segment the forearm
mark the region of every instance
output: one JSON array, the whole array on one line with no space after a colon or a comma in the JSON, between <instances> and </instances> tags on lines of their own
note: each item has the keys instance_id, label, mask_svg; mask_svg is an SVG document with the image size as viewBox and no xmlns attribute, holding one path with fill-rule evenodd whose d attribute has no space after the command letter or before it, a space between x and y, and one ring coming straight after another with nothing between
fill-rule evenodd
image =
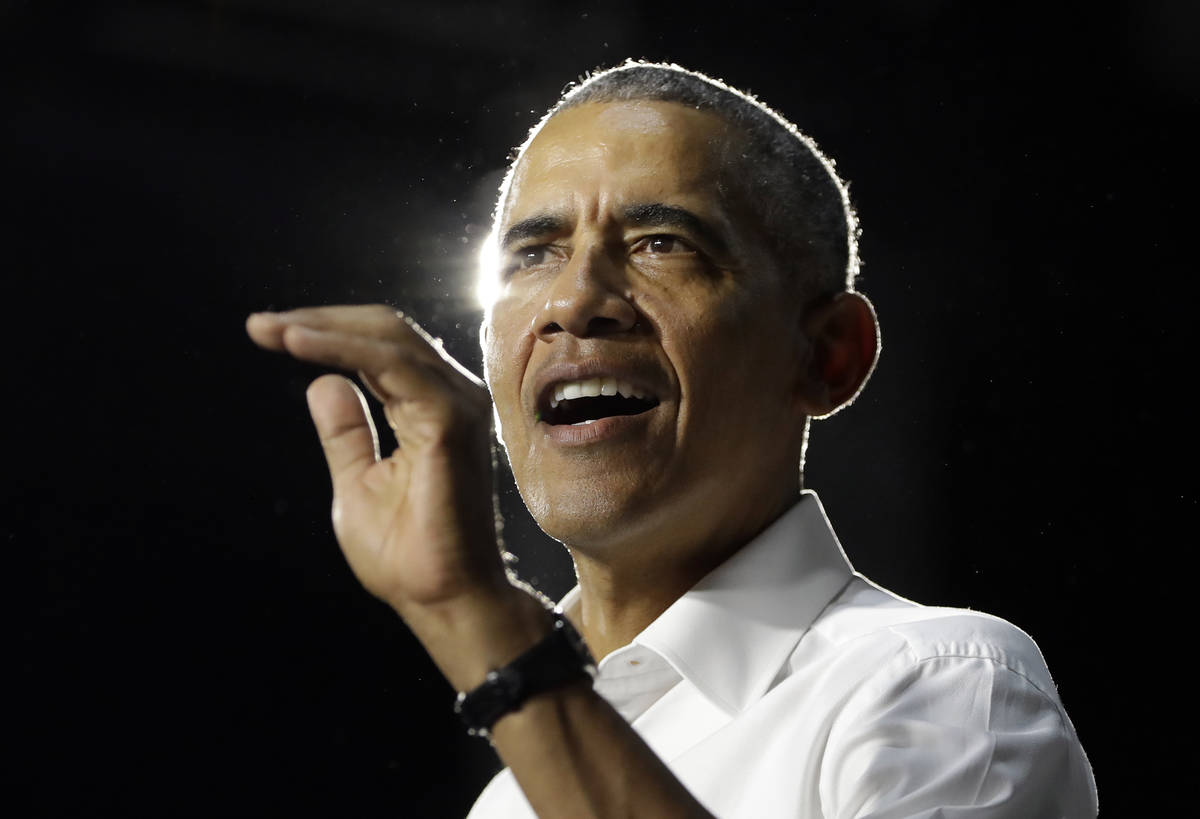
<instances>
[{"instance_id":1,"label":"forearm","mask_svg":"<svg viewBox=\"0 0 1200 819\"><path fill-rule=\"evenodd\" d=\"M498 720L493 732L493 742L503 761L510 767L528 800L541 819L560 817L704 817L710 816L633 729L590 685L582 682L530 700L523 708Z\"/></svg>"}]
</instances>

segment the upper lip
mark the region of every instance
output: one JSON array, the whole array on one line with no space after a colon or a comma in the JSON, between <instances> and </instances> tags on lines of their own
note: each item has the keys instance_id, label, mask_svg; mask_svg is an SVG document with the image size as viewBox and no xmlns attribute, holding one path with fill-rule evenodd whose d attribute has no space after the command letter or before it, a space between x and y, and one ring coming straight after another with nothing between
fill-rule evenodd
<instances>
[{"instance_id":1,"label":"upper lip","mask_svg":"<svg viewBox=\"0 0 1200 819\"><path fill-rule=\"evenodd\" d=\"M662 378L657 369L624 362L606 361L602 357L574 362L561 362L544 365L536 374L534 381L534 408L543 413L549 409L554 387L561 382L585 380L595 378L612 378L630 383L634 388L658 401L664 398L664 390L661 385Z\"/></svg>"}]
</instances>

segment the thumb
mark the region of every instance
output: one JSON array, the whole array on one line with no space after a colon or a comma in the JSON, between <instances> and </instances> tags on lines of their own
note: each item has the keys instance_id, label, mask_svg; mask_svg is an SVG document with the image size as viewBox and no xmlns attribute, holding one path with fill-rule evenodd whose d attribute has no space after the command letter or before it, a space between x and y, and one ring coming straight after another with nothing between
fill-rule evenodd
<instances>
[{"instance_id":1,"label":"thumb","mask_svg":"<svg viewBox=\"0 0 1200 819\"><path fill-rule=\"evenodd\" d=\"M330 374L320 377L309 386L306 395L309 407L335 487L344 480L352 480L379 460L378 440L364 396L355 384L345 377Z\"/></svg>"}]
</instances>

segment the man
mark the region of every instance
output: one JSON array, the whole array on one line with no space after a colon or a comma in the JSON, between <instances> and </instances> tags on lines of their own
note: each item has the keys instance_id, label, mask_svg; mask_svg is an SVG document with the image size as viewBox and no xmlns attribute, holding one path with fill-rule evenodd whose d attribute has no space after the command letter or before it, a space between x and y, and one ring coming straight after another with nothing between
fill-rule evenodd
<instances>
[{"instance_id":1,"label":"man","mask_svg":"<svg viewBox=\"0 0 1200 819\"><path fill-rule=\"evenodd\" d=\"M330 307L252 316L247 329L258 344L308 360L356 371L383 406L400 446L382 461L362 397L347 379L325 375L310 387L309 402L334 481L334 532L363 585L396 608L458 691L465 721L489 736L508 768L486 790L471 816L537 816L1082 817L1096 812L1091 772L1036 647L1019 629L983 614L921 607L888 594L852 572L814 495L797 486L810 419L833 413L856 397L874 366L879 347L874 311L854 286L857 230L843 184L811 141L762 105L710 79L670 66L631 63L593 77L567 94L530 135L502 187L485 274L496 277L482 333L488 390L411 323L383 307ZM504 571L493 518L488 429L492 410L523 497L540 526L570 549L579 579L557 618ZM564 621L574 625L600 663L594 683Z\"/></svg>"}]
</instances>

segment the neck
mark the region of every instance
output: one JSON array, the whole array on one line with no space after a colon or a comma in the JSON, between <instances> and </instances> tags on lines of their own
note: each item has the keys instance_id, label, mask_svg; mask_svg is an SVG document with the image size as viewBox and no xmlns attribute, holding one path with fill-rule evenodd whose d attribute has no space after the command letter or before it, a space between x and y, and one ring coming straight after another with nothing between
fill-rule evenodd
<instances>
[{"instance_id":1,"label":"neck","mask_svg":"<svg viewBox=\"0 0 1200 819\"><path fill-rule=\"evenodd\" d=\"M598 660L630 642L702 577L704 572L691 581L675 576L666 582L645 582L654 576L654 572L637 572L631 577L609 565L577 552L572 552L580 588L579 604L573 613L578 627L594 657Z\"/></svg>"},{"instance_id":2,"label":"neck","mask_svg":"<svg viewBox=\"0 0 1200 819\"><path fill-rule=\"evenodd\" d=\"M662 536L603 550L569 548L574 561L580 589L579 601L569 615L597 660L630 642L705 576L724 562L773 522L796 501L797 495L789 492L770 508L757 515L746 517L732 532L714 532L713 537L670 547L669 538Z\"/></svg>"}]
</instances>

